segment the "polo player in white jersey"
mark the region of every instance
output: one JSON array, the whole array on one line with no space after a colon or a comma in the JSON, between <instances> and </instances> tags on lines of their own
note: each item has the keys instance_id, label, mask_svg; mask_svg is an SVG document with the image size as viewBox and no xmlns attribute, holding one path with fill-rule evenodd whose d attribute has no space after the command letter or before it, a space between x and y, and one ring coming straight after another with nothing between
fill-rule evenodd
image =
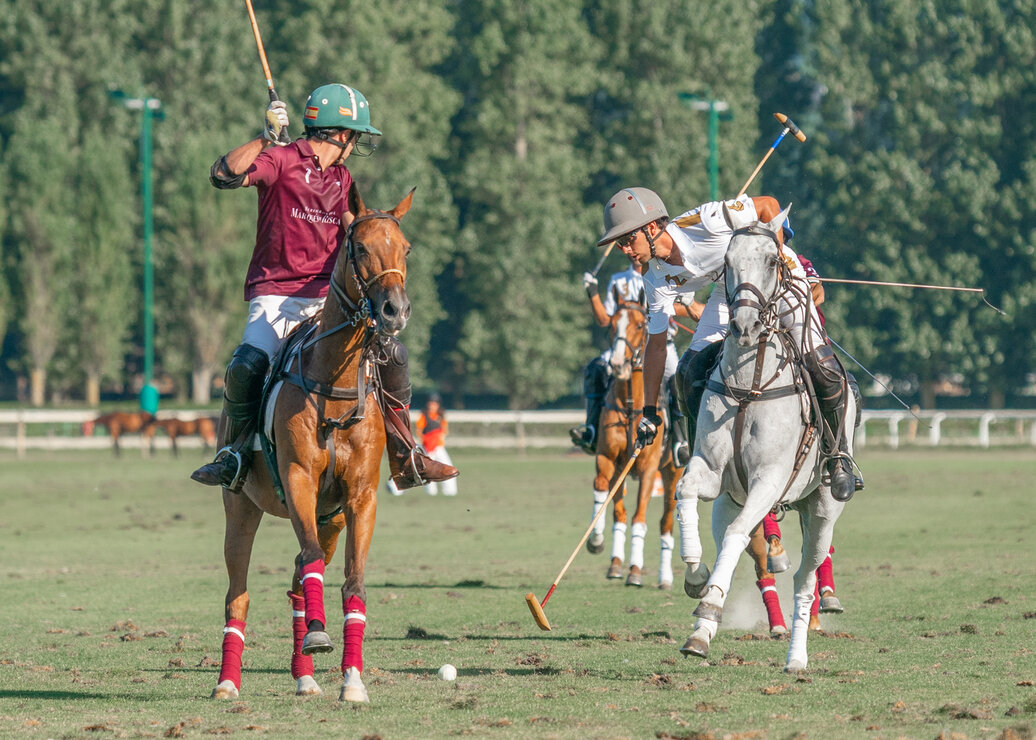
<instances>
[{"instance_id":1,"label":"polo player in white jersey","mask_svg":"<svg viewBox=\"0 0 1036 740\"><path fill-rule=\"evenodd\" d=\"M583 285L589 299L594 319L599 326L606 327L617 309L619 301L643 302L645 291L641 263L630 259L630 268L611 275L603 300L598 293L598 280L592 272L583 273ZM584 370L583 386L586 405L586 422L569 430L573 444L589 454L596 454L597 426L610 379L610 359L612 350L610 345L602 354L590 361ZM666 361L663 380L670 392L670 406L673 454L678 467L683 467L690 459L690 450L671 380L677 371L678 357L674 339L678 330L675 320L669 322L666 347ZM678 301L675 305L676 315L699 318L704 305L694 302L688 305Z\"/></svg>"},{"instance_id":2,"label":"polo player in white jersey","mask_svg":"<svg viewBox=\"0 0 1036 740\"><path fill-rule=\"evenodd\" d=\"M722 280L726 251L733 233L723 214L723 202L710 202L690 210L671 222L660 196L647 188L636 187L619 190L604 207L605 232L597 244L604 245L614 241L626 255L647 268L643 277L648 299L649 339L644 360L645 410L638 428L638 439L650 444L662 423L656 405L665 368L666 336L676 300L718 281L707 303L691 344L678 365L676 385L684 401L691 440L705 383L727 330L728 312ZM803 351L804 364L813 381L825 420L835 430L841 445L828 460L827 467L832 496L846 502L858 486L843 435L836 432L844 427L848 384L845 371L828 344L811 300L802 308L782 315L782 322ZM777 217L782 209L771 196L743 197L726 202L727 207L767 223ZM778 234L781 255L794 278L806 282L806 274L796 256Z\"/></svg>"}]
</instances>

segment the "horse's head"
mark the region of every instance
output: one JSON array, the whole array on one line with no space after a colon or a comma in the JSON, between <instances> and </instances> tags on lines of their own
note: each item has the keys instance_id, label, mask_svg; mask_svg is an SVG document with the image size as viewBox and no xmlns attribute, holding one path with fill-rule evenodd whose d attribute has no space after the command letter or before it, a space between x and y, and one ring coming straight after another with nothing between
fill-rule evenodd
<instances>
[{"instance_id":1,"label":"horse's head","mask_svg":"<svg viewBox=\"0 0 1036 740\"><path fill-rule=\"evenodd\" d=\"M404 328L411 313L411 305L405 290L407 259L411 246L401 230L400 220L410 210L414 189L393 209L386 211L366 208L354 182L349 191L349 206L354 219L347 232L346 241L332 277L332 290L342 303L345 310L367 310L379 333L395 336Z\"/></svg>"},{"instance_id":2,"label":"horse's head","mask_svg":"<svg viewBox=\"0 0 1036 740\"><path fill-rule=\"evenodd\" d=\"M734 232L726 253L725 281L727 302L730 310L729 327L731 333L743 348L755 344L764 332L776 328L777 308L787 269L780 253L780 230L790 210L790 205L768 223L747 219L739 212L728 209L724 203L724 213Z\"/></svg>"},{"instance_id":3,"label":"horse's head","mask_svg":"<svg viewBox=\"0 0 1036 740\"><path fill-rule=\"evenodd\" d=\"M611 316L610 329L612 342L609 363L613 377L625 381L630 379L634 368L642 366L643 356L648 334L643 290L641 290L638 301L621 300L616 290L615 296L616 310Z\"/></svg>"}]
</instances>

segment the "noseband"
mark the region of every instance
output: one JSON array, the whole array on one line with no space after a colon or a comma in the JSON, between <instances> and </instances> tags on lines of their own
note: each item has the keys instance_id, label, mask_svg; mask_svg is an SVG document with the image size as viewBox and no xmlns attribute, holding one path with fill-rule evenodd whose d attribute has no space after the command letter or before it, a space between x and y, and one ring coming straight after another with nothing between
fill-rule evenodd
<instances>
[{"instance_id":1,"label":"noseband","mask_svg":"<svg viewBox=\"0 0 1036 740\"><path fill-rule=\"evenodd\" d=\"M622 337L616 336L613 345L621 343L628 347L632 355L632 363L633 369L641 369L643 366L643 355L644 347L634 347L625 336ZM633 302L618 305L617 311L624 310L629 310L638 312L642 316L647 315L643 305Z\"/></svg>"},{"instance_id":2,"label":"noseband","mask_svg":"<svg viewBox=\"0 0 1036 740\"><path fill-rule=\"evenodd\" d=\"M746 282L739 283L731 293L728 289L726 293L728 306L731 312L742 307L756 308L764 317L764 322L768 327L772 326L773 320L776 316L777 301L782 292L786 277L787 267L780 258L780 252L781 246L776 233L758 224L754 224L750 226L738 229L733 232L732 238L741 235L763 236L772 240L777 250L778 277L770 296L766 297L756 285ZM740 293L746 291L754 295L758 300L751 298L742 298L736 301L731 300Z\"/></svg>"},{"instance_id":3,"label":"noseband","mask_svg":"<svg viewBox=\"0 0 1036 740\"><path fill-rule=\"evenodd\" d=\"M346 256L349 264L352 268L353 278L360 293L360 302L355 302L348 296L346 291L335 278L337 272L333 273L330 283L330 287L344 308L352 312L346 322L354 326L361 321L365 321L373 317L372 302L367 291L372 284L384 276L395 273L404 278L402 270L395 268L386 269L365 280L361 279L358 265L356 259L353 237L354 230L357 225L366 221L381 219L389 219L398 226L400 222L398 218L389 213L381 211L372 211L364 215L354 219L349 225L346 232Z\"/></svg>"}]
</instances>

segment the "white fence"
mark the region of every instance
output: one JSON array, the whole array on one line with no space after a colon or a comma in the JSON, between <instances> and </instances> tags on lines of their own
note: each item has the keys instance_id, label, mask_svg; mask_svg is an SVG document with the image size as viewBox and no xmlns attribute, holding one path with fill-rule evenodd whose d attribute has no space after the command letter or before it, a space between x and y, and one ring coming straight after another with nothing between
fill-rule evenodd
<instances>
[{"instance_id":1,"label":"white fence","mask_svg":"<svg viewBox=\"0 0 1036 740\"><path fill-rule=\"evenodd\" d=\"M993 446L1036 446L1036 410L921 411L915 417L907 411L865 411L857 438L857 447L964 446L987 448ZM468 447L521 449L569 446L567 429L583 422L585 414L576 410L532 411L474 411L456 410L449 412L451 447ZM102 449L111 445L108 437L102 430L89 437L81 436L82 423L97 418L99 411L17 409L0 412L0 449L16 450L20 458L30 449ZM213 414L203 411L160 411L158 416L188 418ZM144 448L139 434L127 434L119 443L126 448ZM169 440L161 433L155 436L154 447L161 450L169 447ZM185 438L177 443L183 447L202 446L199 438Z\"/></svg>"}]
</instances>

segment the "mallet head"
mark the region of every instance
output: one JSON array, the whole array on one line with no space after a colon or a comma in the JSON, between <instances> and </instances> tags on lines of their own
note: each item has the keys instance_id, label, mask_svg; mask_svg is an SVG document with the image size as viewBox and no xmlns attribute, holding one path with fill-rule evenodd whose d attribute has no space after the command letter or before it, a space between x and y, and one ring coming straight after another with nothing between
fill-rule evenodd
<instances>
[{"instance_id":1,"label":"mallet head","mask_svg":"<svg viewBox=\"0 0 1036 740\"><path fill-rule=\"evenodd\" d=\"M540 603L534 594L530 592L526 594L526 600L534 619L541 630L547 631L551 631L551 627Z\"/></svg>"},{"instance_id":2,"label":"mallet head","mask_svg":"<svg viewBox=\"0 0 1036 740\"><path fill-rule=\"evenodd\" d=\"M776 119L792 133L795 138L801 142L805 142L806 136L792 120L784 114L778 112L773 114Z\"/></svg>"}]
</instances>

